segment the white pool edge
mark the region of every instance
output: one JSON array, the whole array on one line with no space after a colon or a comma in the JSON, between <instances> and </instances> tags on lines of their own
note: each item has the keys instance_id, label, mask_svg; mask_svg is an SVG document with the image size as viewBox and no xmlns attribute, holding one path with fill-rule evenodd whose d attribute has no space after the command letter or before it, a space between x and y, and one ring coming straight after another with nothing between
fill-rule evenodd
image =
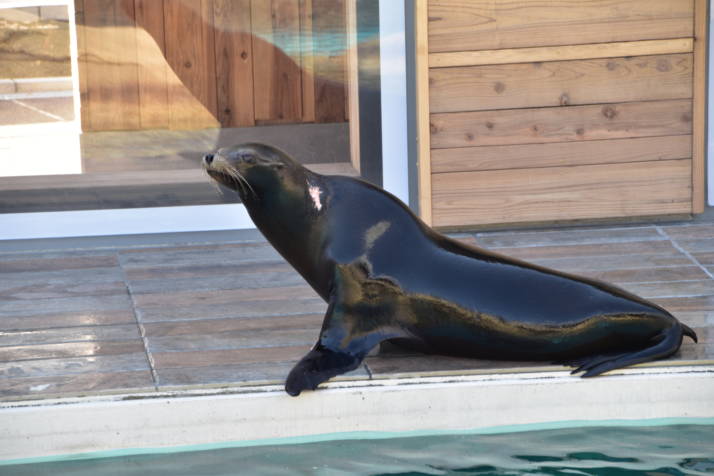
<instances>
[{"instance_id":1,"label":"white pool edge","mask_svg":"<svg viewBox=\"0 0 714 476\"><path fill-rule=\"evenodd\" d=\"M240 387L0 403L0 465L63 459L267 444L294 443L334 439L470 432L490 432L570 426L577 426L649 421L680 422L714 421L714 365L676 367L627 369L616 375L587 379L570 376L567 372L541 372L488 375L446 376L333 382L317 392L307 392L296 398L288 397L280 386Z\"/></svg>"}]
</instances>

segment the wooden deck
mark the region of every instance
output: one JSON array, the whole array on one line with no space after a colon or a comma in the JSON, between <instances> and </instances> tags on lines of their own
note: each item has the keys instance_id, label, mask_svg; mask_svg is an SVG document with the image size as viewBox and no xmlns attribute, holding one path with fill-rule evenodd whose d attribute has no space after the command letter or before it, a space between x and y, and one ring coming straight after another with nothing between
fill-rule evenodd
<instances>
[{"instance_id":1,"label":"wooden deck","mask_svg":"<svg viewBox=\"0 0 714 476\"><path fill-rule=\"evenodd\" d=\"M265 241L252 232L239 239L224 240L218 233L212 239L174 238L169 242L138 245L109 240L46 240L38 251L0 244L0 345L0 400L15 400L108 393L153 391L198 385L217 386L282 382L290 369L316 340L326 305ZM538 231L473 233L454 235L459 239L549 267L609 281L661 304L697 331L700 341L697 345L686 339L678 356L649 366L707 363L714 361L714 224L706 222L659 225L573 228ZM367 379L409 374L496 372L506 370L563 369L535 363L495 362L413 354L387 353L368 357L362 367L343 379Z\"/></svg>"}]
</instances>

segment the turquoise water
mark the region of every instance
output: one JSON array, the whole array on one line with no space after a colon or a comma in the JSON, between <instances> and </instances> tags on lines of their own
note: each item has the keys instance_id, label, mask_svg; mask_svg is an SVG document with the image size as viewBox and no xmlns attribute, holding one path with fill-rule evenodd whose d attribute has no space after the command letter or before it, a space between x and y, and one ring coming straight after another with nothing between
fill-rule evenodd
<instances>
[{"instance_id":1,"label":"turquoise water","mask_svg":"<svg viewBox=\"0 0 714 476\"><path fill-rule=\"evenodd\" d=\"M71 476L189 476L201 475L210 476L243 474L252 475L551 475L714 475L714 425L673 425L665 426L572 428L499 434L429 436L375 440L348 440L290 445L259 446L169 454L114 457L110 458L0 466L0 476L26 476L54 475Z\"/></svg>"}]
</instances>

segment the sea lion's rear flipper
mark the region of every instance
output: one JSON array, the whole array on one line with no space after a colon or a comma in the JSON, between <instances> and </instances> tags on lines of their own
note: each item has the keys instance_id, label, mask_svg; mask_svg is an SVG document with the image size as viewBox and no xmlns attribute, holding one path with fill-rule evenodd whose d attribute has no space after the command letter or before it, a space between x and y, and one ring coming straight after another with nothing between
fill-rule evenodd
<instances>
[{"instance_id":1,"label":"sea lion's rear flipper","mask_svg":"<svg viewBox=\"0 0 714 476\"><path fill-rule=\"evenodd\" d=\"M683 334L690 335L678 322L677 324L663 331L652 338L650 346L640 350L627 353L604 355L598 355L580 359L580 366L571 373L585 372L582 376L584 378L596 376L605 372L639 363L651 361L668 357L677 351L681 344ZM689 332L694 333L690 329Z\"/></svg>"}]
</instances>

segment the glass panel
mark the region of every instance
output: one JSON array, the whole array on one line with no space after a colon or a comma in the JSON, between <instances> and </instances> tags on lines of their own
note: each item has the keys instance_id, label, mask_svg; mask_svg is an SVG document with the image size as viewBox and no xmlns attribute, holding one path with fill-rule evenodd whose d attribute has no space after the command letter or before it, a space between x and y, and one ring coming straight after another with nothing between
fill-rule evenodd
<instances>
[{"instance_id":1,"label":"glass panel","mask_svg":"<svg viewBox=\"0 0 714 476\"><path fill-rule=\"evenodd\" d=\"M357 10L358 0L76 0L68 7L0 8L1 85L40 84L55 95L4 96L0 108L0 147L8 151L0 165L0 213L105 209L234 203L240 200L235 192L212 185L200 166L201 156L218 148L249 141L266 143L280 148L318 172L358 175L361 168L357 145L359 124L357 111L360 81L365 84L365 94L379 94L375 69L359 72L359 65L373 65L368 56L378 55L378 6L361 7L373 21L358 33ZM36 127L38 123L73 121L70 37L73 21L76 25L77 81L81 107L81 136L66 128L60 132ZM379 109L363 111L362 121L379 121ZM363 58L358 58L357 38L364 42ZM63 137L70 145L46 139ZM57 167L59 159L72 165ZM367 168L382 167L370 161ZM47 80L37 84L37 75Z\"/></svg>"},{"instance_id":2,"label":"glass panel","mask_svg":"<svg viewBox=\"0 0 714 476\"><path fill-rule=\"evenodd\" d=\"M0 106L0 126L41 123L61 121L71 121L74 117L71 72L68 12L65 6L37 7L0 9L0 43L2 47L0 55L0 92L2 99Z\"/></svg>"},{"instance_id":3,"label":"glass panel","mask_svg":"<svg viewBox=\"0 0 714 476\"><path fill-rule=\"evenodd\" d=\"M68 6L34 6L0 9L0 212L15 210L16 190L22 189L28 182L24 176L52 174L69 174L81 172L81 163L77 120L71 57L71 32Z\"/></svg>"}]
</instances>

